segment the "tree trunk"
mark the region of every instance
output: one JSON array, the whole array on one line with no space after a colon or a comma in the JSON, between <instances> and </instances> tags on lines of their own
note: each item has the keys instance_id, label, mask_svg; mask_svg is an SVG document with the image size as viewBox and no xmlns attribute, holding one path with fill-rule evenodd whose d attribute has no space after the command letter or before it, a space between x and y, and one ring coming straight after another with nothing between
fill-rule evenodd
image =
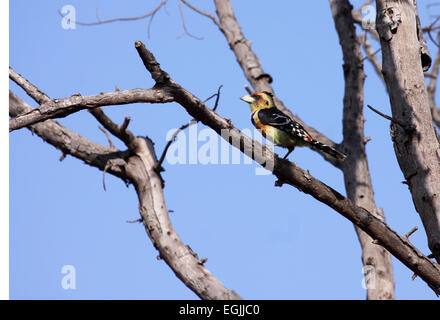
<instances>
[{"instance_id":1,"label":"tree trunk","mask_svg":"<svg viewBox=\"0 0 440 320\"><path fill-rule=\"evenodd\" d=\"M424 48L424 42L418 29L417 5L415 0L376 0L377 8L376 28L380 36L383 63L382 70L389 94L392 112L391 134L397 159L405 180L409 187L415 207L420 216L425 228L428 238L428 244L437 261L440 262L440 149L430 111L430 104L423 73L423 69L429 68L430 62L429 56Z\"/></svg>"},{"instance_id":2,"label":"tree trunk","mask_svg":"<svg viewBox=\"0 0 440 320\"><path fill-rule=\"evenodd\" d=\"M345 84L343 120L343 149L348 155L343 164L342 168L347 196L357 205L366 209L380 219L384 220L383 212L377 209L374 198L374 193L371 181L365 147L363 106L364 102L364 83L365 75L363 69L363 60L352 16L352 7L348 0L330 0L332 13L342 49L344 62L343 67ZM390 253L383 248L373 243L373 239L358 227L354 226L362 248L362 260L366 277L367 299L374 300L394 299L394 280Z\"/></svg>"}]
</instances>

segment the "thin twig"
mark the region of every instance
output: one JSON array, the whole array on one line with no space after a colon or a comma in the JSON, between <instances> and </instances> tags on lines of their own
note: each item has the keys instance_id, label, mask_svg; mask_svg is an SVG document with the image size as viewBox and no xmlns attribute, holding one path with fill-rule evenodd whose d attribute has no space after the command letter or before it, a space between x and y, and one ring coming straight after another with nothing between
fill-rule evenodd
<instances>
[{"instance_id":1,"label":"thin twig","mask_svg":"<svg viewBox=\"0 0 440 320\"><path fill-rule=\"evenodd\" d=\"M438 26L434 27L436 23L440 20L440 16L437 16L435 20L428 26L423 28L422 29L423 32L433 31L437 30L440 26Z\"/></svg>"},{"instance_id":2,"label":"thin twig","mask_svg":"<svg viewBox=\"0 0 440 320\"><path fill-rule=\"evenodd\" d=\"M171 145L175 140L180 132L181 132L190 126L197 123L198 121L194 119L191 120L191 121L183 125L176 130L171 137L167 143L161 155L161 156L155 166L157 170L162 171L164 170L162 166L163 163L165 159L167 152ZM222 89L223 85L220 85L217 92L206 99L204 100L204 104L205 103L214 97L216 97L216 100L214 106L211 110L216 111L219 102L221 87Z\"/></svg>"},{"instance_id":3,"label":"thin twig","mask_svg":"<svg viewBox=\"0 0 440 320\"><path fill-rule=\"evenodd\" d=\"M214 106L212 110L213 111L215 112L218 106L219 101L220 97L220 91L223 85L220 85L218 89L217 94L216 100Z\"/></svg>"},{"instance_id":4,"label":"thin twig","mask_svg":"<svg viewBox=\"0 0 440 320\"><path fill-rule=\"evenodd\" d=\"M159 11L161 7L165 5L165 3L169 0L163 0L155 9L143 15L135 17L119 18L104 20L100 21L96 11L97 19L99 21L95 22L88 23L77 21L73 21L71 22L78 25L87 26L92 26L104 24L117 22L120 21L132 21L139 20L152 16L157 12ZM59 16L64 17L60 10L58 10Z\"/></svg>"},{"instance_id":5,"label":"thin twig","mask_svg":"<svg viewBox=\"0 0 440 320\"><path fill-rule=\"evenodd\" d=\"M216 97L216 100L213 109L212 107L212 111L216 111L216 110L218 106L220 95L220 91L223 86L224 85L220 85L217 92L206 99L204 100L204 104L205 103L211 99L215 97Z\"/></svg>"},{"instance_id":6,"label":"thin twig","mask_svg":"<svg viewBox=\"0 0 440 320\"><path fill-rule=\"evenodd\" d=\"M381 51L381 48L378 48L377 50L369 54L368 54L364 57L363 57L362 61L366 61L364 60L369 59L374 56Z\"/></svg>"},{"instance_id":7,"label":"thin twig","mask_svg":"<svg viewBox=\"0 0 440 320\"><path fill-rule=\"evenodd\" d=\"M403 128L405 129L409 129L408 126L401 122L381 112L374 108L370 105L367 104L367 107L371 109L374 112L378 114L388 120L389 120L394 123L399 125Z\"/></svg>"},{"instance_id":8,"label":"thin twig","mask_svg":"<svg viewBox=\"0 0 440 320\"><path fill-rule=\"evenodd\" d=\"M422 28L422 32L427 33L431 41L439 48L440 48L438 41L436 41L433 37L431 33L431 31L434 31L440 28L440 26L435 26L436 23L440 20L440 16L437 16L436 18L428 27Z\"/></svg>"},{"instance_id":9,"label":"thin twig","mask_svg":"<svg viewBox=\"0 0 440 320\"><path fill-rule=\"evenodd\" d=\"M150 32L153 19L155 14L153 14L152 16L151 14L149 21L148 20L147 33L148 39L152 38L151 37L151 33Z\"/></svg>"},{"instance_id":10,"label":"thin twig","mask_svg":"<svg viewBox=\"0 0 440 320\"><path fill-rule=\"evenodd\" d=\"M213 14L209 14L197 8L191 4L189 3L185 0L181 0L184 4L193 10L201 15L202 15L212 20L216 25L216 26L220 28L220 24L219 23Z\"/></svg>"},{"instance_id":11,"label":"thin twig","mask_svg":"<svg viewBox=\"0 0 440 320\"><path fill-rule=\"evenodd\" d=\"M110 167L109 162L107 162L104 168L102 178L102 182L104 191L106 191L105 176L106 173L109 167Z\"/></svg>"},{"instance_id":12,"label":"thin twig","mask_svg":"<svg viewBox=\"0 0 440 320\"><path fill-rule=\"evenodd\" d=\"M108 133L102 126L98 126L98 127L106 136L110 147L114 148L114 145L109 134Z\"/></svg>"},{"instance_id":13,"label":"thin twig","mask_svg":"<svg viewBox=\"0 0 440 320\"><path fill-rule=\"evenodd\" d=\"M439 48L440 48L440 44L435 40L434 39L431 33L431 30L428 30L428 35L431 41Z\"/></svg>"},{"instance_id":14,"label":"thin twig","mask_svg":"<svg viewBox=\"0 0 440 320\"><path fill-rule=\"evenodd\" d=\"M156 164L156 169L160 171L163 171L162 165L164 161L168 150L171 145L175 140L179 133L181 132L190 126L197 123L197 121L193 119L191 121L185 124L180 127L175 131L170 139L167 143L162 153L160 158Z\"/></svg>"},{"instance_id":15,"label":"thin twig","mask_svg":"<svg viewBox=\"0 0 440 320\"><path fill-rule=\"evenodd\" d=\"M186 25L183 11L182 4L181 5L182 0L178 0L178 3L181 20L183 29L184 29L184 33L193 38L197 40L203 40L203 37L198 37L190 33L187 29Z\"/></svg>"},{"instance_id":16,"label":"thin twig","mask_svg":"<svg viewBox=\"0 0 440 320\"><path fill-rule=\"evenodd\" d=\"M393 121L395 120L391 117L381 112L374 108L370 105L367 104L368 109L369 108L373 111L386 119L391 120L389 121Z\"/></svg>"},{"instance_id":17,"label":"thin twig","mask_svg":"<svg viewBox=\"0 0 440 320\"><path fill-rule=\"evenodd\" d=\"M418 230L418 228L416 225L415 227L410 230L410 231L405 234L405 237L408 239L412 234Z\"/></svg>"}]
</instances>

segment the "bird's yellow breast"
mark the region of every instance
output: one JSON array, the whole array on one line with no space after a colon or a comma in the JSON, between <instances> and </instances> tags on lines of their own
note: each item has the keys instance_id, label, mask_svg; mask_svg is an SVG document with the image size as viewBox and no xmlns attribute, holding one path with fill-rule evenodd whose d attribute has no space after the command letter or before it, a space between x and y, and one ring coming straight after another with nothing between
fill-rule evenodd
<instances>
[{"instance_id":1,"label":"bird's yellow breast","mask_svg":"<svg viewBox=\"0 0 440 320\"><path fill-rule=\"evenodd\" d=\"M284 131L278 129L270 125L266 125L262 124L258 116L258 110L253 112L251 116L252 118L252 122L257 129L261 132L264 137L276 145L282 147L289 148L297 146L302 146L307 144L302 139L297 139L292 135Z\"/></svg>"}]
</instances>

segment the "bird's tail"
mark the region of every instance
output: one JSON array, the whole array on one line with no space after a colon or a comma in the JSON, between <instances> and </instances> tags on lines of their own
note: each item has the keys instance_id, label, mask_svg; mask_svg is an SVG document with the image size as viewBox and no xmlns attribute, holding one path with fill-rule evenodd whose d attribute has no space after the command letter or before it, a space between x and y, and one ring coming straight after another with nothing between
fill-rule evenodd
<instances>
[{"instance_id":1,"label":"bird's tail","mask_svg":"<svg viewBox=\"0 0 440 320\"><path fill-rule=\"evenodd\" d=\"M346 157L346 155L329 146L322 143L316 140L312 140L314 141L311 141L311 145L317 149L322 151L340 160L344 160Z\"/></svg>"}]
</instances>

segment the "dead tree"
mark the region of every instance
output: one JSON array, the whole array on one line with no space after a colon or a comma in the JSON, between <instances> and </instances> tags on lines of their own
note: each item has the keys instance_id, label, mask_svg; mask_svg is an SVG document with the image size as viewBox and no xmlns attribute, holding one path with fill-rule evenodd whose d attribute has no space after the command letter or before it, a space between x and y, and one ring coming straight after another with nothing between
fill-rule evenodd
<instances>
[{"instance_id":1,"label":"dead tree","mask_svg":"<svg viewBox=\"0 0 440 320\"><path fill-rule=\"evenodd\" d=\"M375 203L365 146L368 139L363 135L364 75L363 62L366 58L372 62L377 72L381 68L365 36L356 33L355 24L360 24L359 11L354 11L348 0L329 0L332 14L342 50L345 85L343 104L343 141L338 144L311 127L304 125L315 138L329 145L338 145L349 155L344 162L333 159L317 150L325 159L343 172L347 197L321 182L293 163L280 158L270 150L240 132L231 122L207 107L204 102L175 82L169 74L160 68L155 56L138 40L135 45L141 59L155 82L152 88L117 91L88 96L76 94L64 99L52 99L10 67L9 77L40 105L33 109L11 91L10 96L10 131L26 127L63 152L82 160L86 163L134 185L139 198L140 218L159 255L182 281L202 299L240 299L239 295L228 289L203 266L204 261L180 240L169 219L162 190L164 184L160 173L164 152L158 161L150 139L136 137L128 128L129 118L121 125L116 124L104 114L100 107L144 102L151 103L177 102L196 120L211 128L235 147L264 167L270 163L278 185L289 184L330 207L353 223L362 248L362 259L364 266L373 266L377 274L376 288L367 290L367 299L394 299L394 282L390 253L425 281L436 294L440 294L440 267L417 249L408 240L409 234L401 237L386 224L384 214ZM377 0L377 32L369 31L376 39L380 39L383 55L383 72L393 109L391 124L397 158L407 181L417 210L421 217L428 235L430 247L438 262L439 238L440 151L433 123L436 108L434 100L435 80L426 88L423 71L430 61L417 13L417 6L409 0L401 2ZM275 92L271 85L272 76L265 72L260 61L242 31L229 0L215 0L216 15L203 12L185 0L178 0L180 9L183 4L211 20L224 35L242 70L254 90ZM52 119L63 117L87 108L106 131L123 141L127 150L118 150L112 144L108 147L97 144L67 129ZM135 20L153 16L168 1L164 0L156 9L142 16L125 20ZM291 113L275 94L276 105L301 123L299 118ZM92 24L115 22L122 19L111 19ZM439 62L435 62L433 72L437 74ZM361 46L368 56L362 57ZM185 32L189 33L182 18Z\"/></svg>"}]
</instances>

